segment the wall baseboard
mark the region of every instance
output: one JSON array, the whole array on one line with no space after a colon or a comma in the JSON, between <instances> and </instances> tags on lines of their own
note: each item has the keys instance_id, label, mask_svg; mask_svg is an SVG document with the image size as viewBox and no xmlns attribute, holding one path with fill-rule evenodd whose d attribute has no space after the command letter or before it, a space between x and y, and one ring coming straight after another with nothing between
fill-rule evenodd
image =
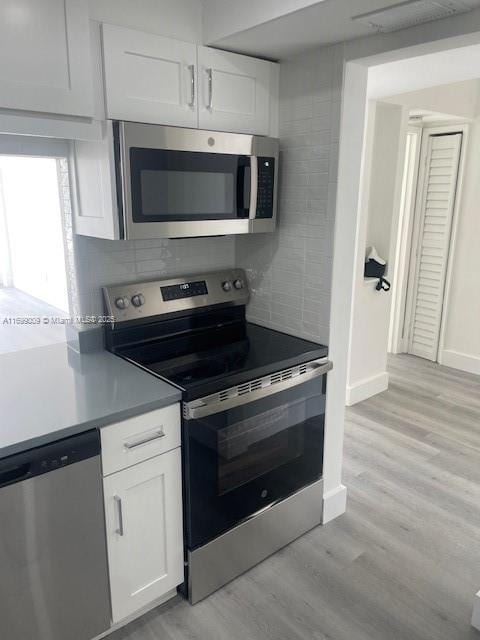
<instances>
[{"instance_id":1,"label":"wall baseboard","mask_svg":"<svg viewBox=\"0 0 480 640\"><path fill-rule=\"evenodd\" d=\"M443 350L439 355L439 363L445 366L461 370L470 373L480 375L480 358L476 356L473 356L451 350Z\"/></svg>"},{"instance_id":2,"label":"wall baseboard","mask_svg":"<svg viewBox=\"0 0 480 640\"><path fill-rule=\"evenodd\" d=\"M377 375L362 380L352 386L347 386L346 397L346 405L351 406L369 398L388 389L388 385L389 377L387 372L384 372Z\"/></svg>"},{"instance_id":3,"label":"wall baseboard","mask_svg":"<svg viewBox=\"0 0 480 640\"><path fill-rule=\"evenodd\" d=\"M471 623L474 628L479 630L480 632L480 591L476 594L474 602L472 619Z\"/></svg>"},{"instance_id":4,"label":"wall baseboard","mask_svg":"<svg viewBox=\"0 0 480 640\"><path fill-rule=\"evenodd\" d=\"M346 512L347 489L344 485L340 485L337 488L324 495L323 502L322 524L326 524Z\"/></svg>"}]
</instances>

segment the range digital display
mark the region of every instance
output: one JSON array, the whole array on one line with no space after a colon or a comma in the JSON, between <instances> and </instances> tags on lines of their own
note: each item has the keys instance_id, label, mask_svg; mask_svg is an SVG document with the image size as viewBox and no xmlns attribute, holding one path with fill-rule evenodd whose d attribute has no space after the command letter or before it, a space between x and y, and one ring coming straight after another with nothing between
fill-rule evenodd
<instances>
[{"instance_id":1,"label":"range digital display","mask_svg":"<svg viewBox=\"0 0 480 640\"><path fill-rule=\"evenodd\" d=\"M164 286L160 288L163 301L169 301L199 296L208 294L206 281L196 281L192 282L172 285Z\"/></svg>"}]
</instances>

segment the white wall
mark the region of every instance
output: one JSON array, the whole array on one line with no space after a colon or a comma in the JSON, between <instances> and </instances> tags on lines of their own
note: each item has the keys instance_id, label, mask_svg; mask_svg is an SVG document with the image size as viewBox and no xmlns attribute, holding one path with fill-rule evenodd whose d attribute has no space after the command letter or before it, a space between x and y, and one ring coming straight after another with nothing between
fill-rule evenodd
<instances>
[{"instance_id":1,"label":"white wall","mask_svg":"<svg viewBox=\"0 0 480 640\"><path fill-rule=\"evenodd\" d=\"M154 33L192 42L202 43L202 4L200 0L89 0L90 19Z\"/></svg>"},{"instance_id":2,"label":"white wall","mask_svg":"<svg viewBox=\"0 0 480 640\"><path fill-rule=\"evenodd\" d=\"M450 292L446 309L444 345L440 353L440 360L443 364L475 373L480 375L480 285L479 281L480 269L480 212L479 208L480 196L480 157L478 151L480 147L480 117L471 124L466 160L463 186L456 224L457 229L454 237Z\"/></svg>"},{"instance_id":3,"label":"white wall","mask_svg":"<svg viewBox=\"0 0 480 640\"><path fill-rule=\"evenodd\" d=\"M407 125L408 121L408 110L392 104L387 104L379 102L376 106L375 115L375 131L370 170L370 183L369 200L367 204L367 223L366 246L375 246L381 257L390 262L391 237L395 210L397 207L398 180L402 178Z\"/></svg>"},{"instance_id":4,"label":"white wall","mask_svg":"<svg viewBox=\"0 0 480 640\"><path fill-rule=\"evenodd\" d=\"M401 104L413 110L418 108L439 113L453 115L462 118L475 118L479 113L480 82L477 80L469 80L461 82L448 84L412 92L406 93L383 99L387 102L394 104Z\"/></svg>"},{"instance_id":5,"label":"white wall","mask_svg":"<svg viewBox=\"0 0 480 640\"><path fill-rule=\"evenodd\" d=\"M355 286L354 291L349 366L346 403L352 405L388 388L387 354L391 296L390 292L376 291L376 281L365 281L364 276L365 249L369 246L375 246L380 256L389 263L393 260L392 239L398 218L408 119L408 111L400 106L382 103L371 104L369 122L370 135L374 137L369 141L364 173L365 189L358 234L358 253L355 266Z\"/></svg>"}]
</instances>

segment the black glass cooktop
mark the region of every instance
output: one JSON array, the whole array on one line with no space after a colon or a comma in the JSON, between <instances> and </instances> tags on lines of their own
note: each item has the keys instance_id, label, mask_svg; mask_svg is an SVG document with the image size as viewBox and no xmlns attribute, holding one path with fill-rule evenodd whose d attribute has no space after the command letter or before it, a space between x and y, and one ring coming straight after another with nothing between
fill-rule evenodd
<instances>
[{"instance_id":1,"label":"black glass cooktop","mask_svg":"<svg viewBox=\"0 0 480 640\"><path fill-rule=\"evenodd\" d=\"M240 322L224 326L220 326L163 338L132 347L117 349L118 354L182 388L186 398L191 399L217 391L265 375L318 358L327 356L328 347L250 323Z\"/></svg>"}]
</instances>

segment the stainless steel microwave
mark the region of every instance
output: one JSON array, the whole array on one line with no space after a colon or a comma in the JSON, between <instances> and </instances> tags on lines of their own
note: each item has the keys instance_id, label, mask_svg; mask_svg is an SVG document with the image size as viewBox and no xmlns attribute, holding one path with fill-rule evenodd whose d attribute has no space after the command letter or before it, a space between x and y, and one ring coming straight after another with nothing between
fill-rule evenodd
<instances>
[{"instance_id":1,"label":"stainless steel microwave","mask_svg":"<svg viewBox=\"0 0 480 640\"><path fill-rule=\"evenodd\" d=\"M274 231L276 222L278 159L278 140L267 137L135 123L113 121L117 198L120 222L120 236L125 239L172 238L254 233Z\"/></svg>"}]
</instances>

